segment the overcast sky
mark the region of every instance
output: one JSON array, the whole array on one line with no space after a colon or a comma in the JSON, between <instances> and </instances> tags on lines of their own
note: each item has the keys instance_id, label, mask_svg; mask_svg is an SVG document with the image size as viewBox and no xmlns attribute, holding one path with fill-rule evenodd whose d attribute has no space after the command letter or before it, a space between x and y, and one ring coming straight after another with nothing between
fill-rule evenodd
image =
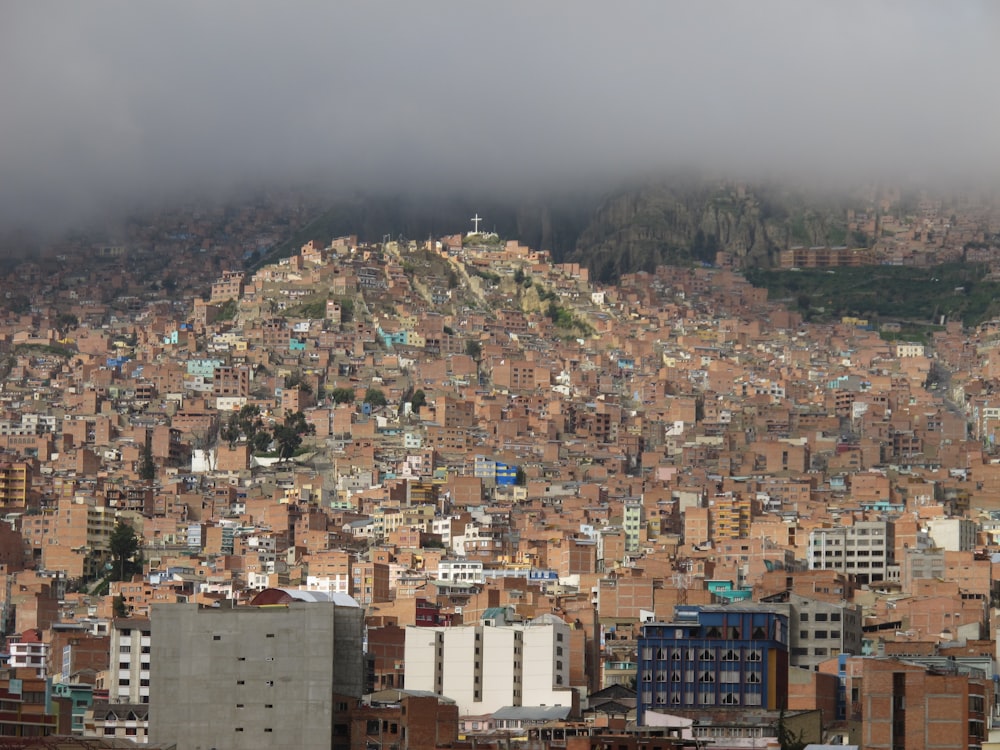
<instances>
[{"instance_id":1,"label":"overcast sky","mask_svg":"<svg viewBox=\"0 0 1000 750\"><path fill-rule=\"evenodd\" d=\"M10 0L0 5L0 225L43 217L74 221L141 196L173 195L178 190L216 189L301 175L348 188L483 186L483 182L549 184L684 165L737 174L790 172L810 180L907 174L927 179L991 178L1000 160L1000 102L995 83L1000 61L1000 2L672 2L516 1L254 2L138 2Z\"/></svg>"}]
</instances>

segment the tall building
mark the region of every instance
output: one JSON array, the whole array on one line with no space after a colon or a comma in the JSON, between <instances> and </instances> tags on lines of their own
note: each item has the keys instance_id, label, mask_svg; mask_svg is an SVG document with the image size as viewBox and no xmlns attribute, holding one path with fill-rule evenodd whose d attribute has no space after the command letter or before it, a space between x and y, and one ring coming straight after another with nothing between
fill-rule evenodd
<instances>
[{"instance_id":1,"label":"tall building","mask_svg":"<svg viewBox=\"0 0 1000 750\"><path fill-rule=\"evenodd\" d=\"M676 607L673 621L653 623L644 626L638 644L637 684L638 688L637 723L643 726L646 710L669 712L684 709L727 708L750 708L772 710L784 708L787 701L788 659L788 618L776 608L765 606L680 606Z\"/></svg>"},{"instance_id":2,"label":"tall building","mask_svg":"<svg viewBox=\"0 0 1000 750\"><path fill-rule=\"evenodd\" d=\"M449 627L407 627L405 639L405 689L433 692L453 700L458 704L460 715L488 714L507 706L575 706L576 692L569 687L570 657L570 630L568 624L553 615L544 615L523 624L501 625L473 625Z\"/></svg>"},{"instance_id":3,"label":"tall building","mask_svg":"<svg viewBox=\"0 0 1000 750\"><path fill-rule=\"evenodd\" d=\"M22 509L27 508L32 479L32 465L26 461L2 461L0 465L0 505L6 510Z\"/></svg>"},{"instance_id":4,"label":"tall building","mask_svg":"<svg viewBox=\"0 0 1000 750\"><path fill-rule=\"evenodd\" d=\"M810 570L821 569L830 569L854 575L859 585L887 579L889 568L895 564L894 539L894 524L884 521L866 521L847 526L815 529L810 533L808 551L808 565Z\"/></svg>"},{"instance_id":5,"label":"tall building","mask_svg":"<svg viewBox=\"0 0 1000 750\"><path fill-rule=\"evenodd\" d=\"M639 551L642 540L642 530L646 521L644 508L642 500L626 502L624 506L623 525L625 536L625 547L627 552L635 553Z\"/></svg>"},{"instance_id":6,"label":"tall building","mask_svg":"<svg viewBox=\"0 0 1000 750\"><path fill-rule=\"evenodd\" d=\"M151 639L151 626L148 618L114 619L110 632L110 647L108 697L109 703L122 704L148 704L150 699Z\"/></svg>"},{"instance_id":7,"label":"tall building","mask_svg":"<svg viewBox=\"0 0 1000 750\"><path fill-rule=\"evenodd\" d=\"M152 613L152 684L151 741L162 743L176 742L177 750L251 750L277 747L330 748L341 743L336 733L347 729L334 721L347 710L344 696L358 698L363 694L365 672L362 652L364 613L354 600L344 595L286 589L267 589L256 596L250 606L202 609L188 604L154 605Z\"/></svg>"},{"instance_id":8,"label":"tall building","mask_svg":"<svg viewBox=\"0 0 1000 750\"><path fill-rule=\"evenodd\" d=\"M977 677L960 673L954 668L932 668L893 659L863 658L861 685L852 689L852 713L850 717L855 733L860 729L859 745L874 750L923 750L928 747L943 750L978 750L987 739L988 720L993 699L993 682L981 674Z\"/></svg>"},{"instance_id":9,"label":"tall building","mask_svg":"<svg viewBox=\"0 0 1000 750\"><path fill-rule=\"evenodd\" d=\"M862 649L862 615L860 606L846 601L827 601L821 598L806 597L792 592L788 598L790 606L790 639L791 653L790 662L792 666L814 669L822 662L839 654L860 654Z\"/></svg>"}]
</instances>

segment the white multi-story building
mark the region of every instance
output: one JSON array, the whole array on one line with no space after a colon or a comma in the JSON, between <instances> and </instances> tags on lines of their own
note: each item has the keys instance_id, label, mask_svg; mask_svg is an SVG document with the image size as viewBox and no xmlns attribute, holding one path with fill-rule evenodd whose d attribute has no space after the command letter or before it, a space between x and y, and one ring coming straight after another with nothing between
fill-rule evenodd
<instances>
[{"instance_id":1,"label":"white multi-story building","mask_svg":"<svg viewBox=\"0 0 1000 750\"><path fill-rule=\"evenodd\" d=\"M47 675L47 663L49 651L49 644L42 641L41 632L36 629L28 629L18 636L13 636L8 639L9 659L9 665L13 668L22 668L33 669L38 677L43 678Z\"/></svg>"},{"instance_id":2,"label":"white multi-story building","mask_svg":"<svg viewBox=\"0 0 1000 750\"><path fill-rule=\"evenodd\" d=\"M857 522L850 526L815 529L810 533L808 551L808 565L810 570L821 569L831 569L854 575L860 584L889 579L890 568L895 566L893 525L885 521Z\"/></svg>"},{"instance_id":3,"label":"white multi-story building","mask_svg":"<svg viewBox=\"0 0 1000 750\"><path fill-rule=\"evenodd\" d=\"M483 563L463 560L440 560L436 578L441 581L458 581L481 584L485 582Z\"/></svg>"},{"instance_id":4,"label":"white multi-story building","mask_svg":"<svg viewBox=\"0 0 1000 750\"><path fill-rule=\"evenodd\" d=\"M626 552L639 552L642 537L641 533L645 522L645 511L642 501L630 501L625 503L624 510L623 527L625 534L625 548Z\"/></svg>"},{"instance_id":5,"label":"white multi-story building","mask_svg":"<svg viewBox=\"0 0 1000 750\"><path fill-rule=\"evenodd\" d=\"M110 634L109 695L108 699L110 703L149 704L149 690L151 650L151 628L149 619L114 619Z\"/></svg>"},{"instance_id":6,"label":"white multi-story building","mask_svg":"<svg viewBox=\"0 0 1000 750\"><path fill-rule=\"evenodd\" d=\"M575 693L569 686L569 625L555 616L544 615L527 623L504 626L472 625L452 627L407 627L405 639L406 689L432 691L456 701L460 715L478 715L492 713L505 706L573 706Z\"/></svg>"}]
</instances>

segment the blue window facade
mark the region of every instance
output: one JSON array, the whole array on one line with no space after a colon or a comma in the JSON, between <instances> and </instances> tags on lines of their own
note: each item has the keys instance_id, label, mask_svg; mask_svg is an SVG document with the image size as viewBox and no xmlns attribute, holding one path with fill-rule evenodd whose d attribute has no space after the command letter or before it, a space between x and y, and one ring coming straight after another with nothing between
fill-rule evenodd
<instances>
[{"instance_id":1,"label":"blue window facade","mask_svg":"<svg viewBox=\"0 0 1000 750\"><path fill-rule=\"evenodd\" d=\"M638 644L637 681L637 722L642 727L646 710L663 711L697 708L741 708L777 710L786 707L788 684L788 624L786 615L761 608L716 606L704 607L683 605L676 607L673 622L650 623L644 626Z\"/></svg>"}]
</instances>

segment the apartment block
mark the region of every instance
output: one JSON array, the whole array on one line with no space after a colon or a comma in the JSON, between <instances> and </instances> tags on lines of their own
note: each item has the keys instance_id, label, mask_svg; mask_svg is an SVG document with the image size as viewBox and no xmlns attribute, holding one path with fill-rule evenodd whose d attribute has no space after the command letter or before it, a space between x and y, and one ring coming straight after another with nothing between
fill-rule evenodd
<instances>
[{"instance_id":1,"label":"apartment block","mask_svg":"<svg viewBox=\"0 0 1000 750\"><path fill-rule=\"evenodd\" d=\"M505 625L475 625L448 627L407 627L405 643L405 689L435 692L452 699L458 704L460 715L478 715L491 713L505 706L576 706L576 692L569 687L570 631L568 624L552 615L545 615L523 624Z\"/></svg>"},{"instance_id":2,"label":"apartment block","mask_svg":"<svg viewBox=\"0 0 1000 750\"><path fill-rule=\"evenodd\" d=\"M335 717L343 695L359 699L365 686L362 647L363 611L348 597L293 590L269 589L256 596L250 606L200 609L195 605L155 605L152 614L153 693L171 698L157 703L151 718L150 735L152 742L175 742L178 750L214 747L218 750L269 750L274 747L332 748L335 743Z\"/></svg>"},{"instance_id":3,"label":"apartment block","mask_svg":"<svg viewBox=\"0 0 1000 750\"><path fill-rule=\"evenodd\" d=\"M644 624L638 643L639 659L637 673L638 696L637 723L644 726L648 710L669 713L680 709L713 708L753 708L771 710L784 709L787 700L788 658L788 617L777 609L768 607L694 606L679 605L675 609L673 621Z\"/></svg>"},{"instance_id":4,"label":"apartment block","mask_svg":"<svg viewBox=\"0 0 1000 750\"><path fill-rule=\"evenodd\" d=\"M856 576L857 583L862 584L886 579L890 568L895 565L894 552L893 525L885 521L864 521L848 526L815 529L810 533L807 557L809 570L824 569L836 570Z\"/></svg>"}]
</instances>

